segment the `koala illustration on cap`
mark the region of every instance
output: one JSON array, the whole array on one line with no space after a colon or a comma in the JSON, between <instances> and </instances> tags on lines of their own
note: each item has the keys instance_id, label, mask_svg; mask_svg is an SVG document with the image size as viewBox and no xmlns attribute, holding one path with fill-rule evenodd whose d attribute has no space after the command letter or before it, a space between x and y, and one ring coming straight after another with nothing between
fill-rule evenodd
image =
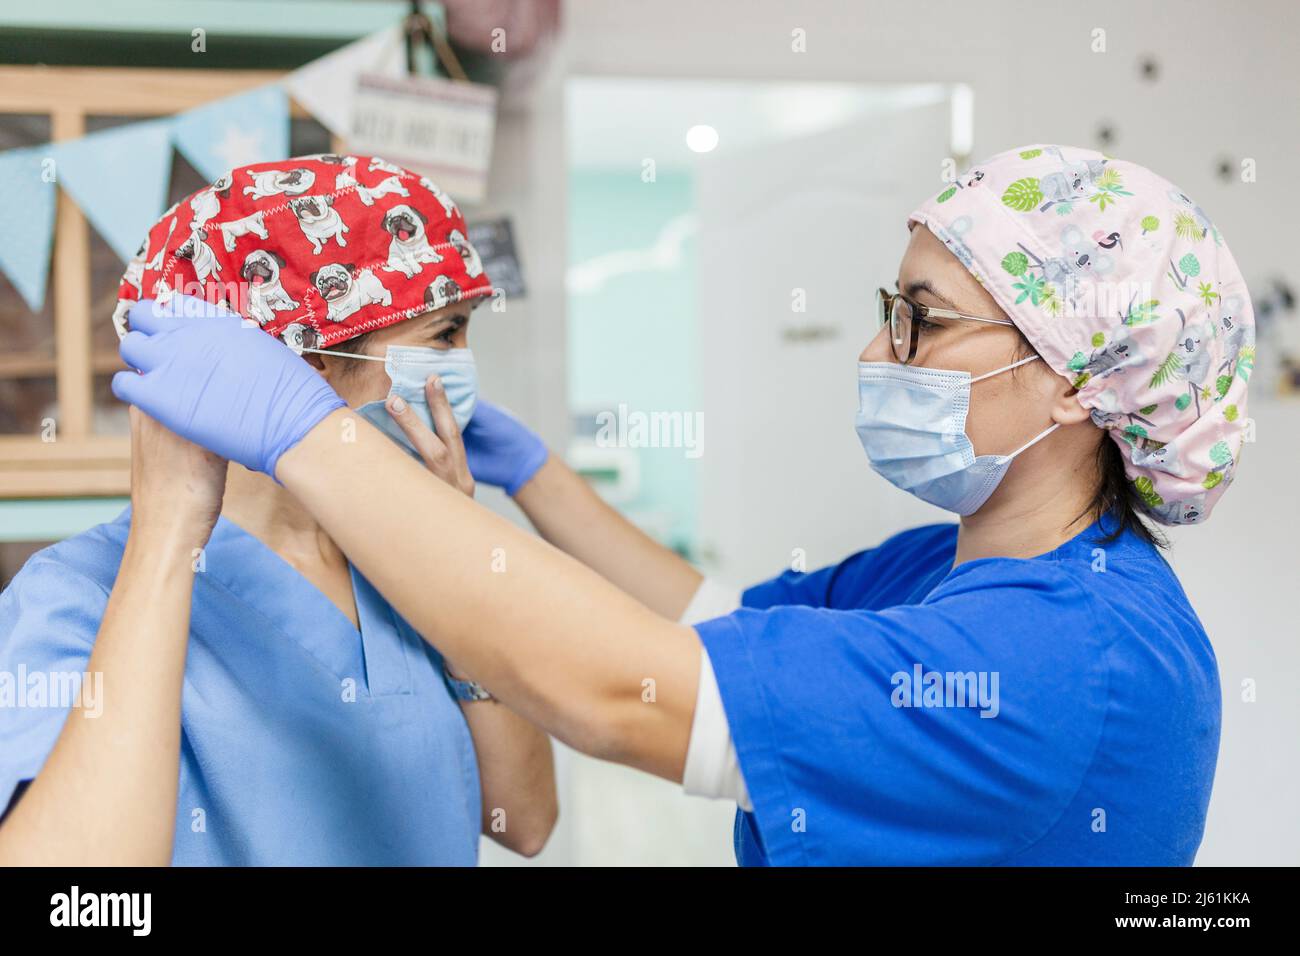
<instances>
[{"instance_id":1,"label":"koala illustration on cap","mask_svg":"<svg viewBox=\"0 0 1300 956\"><path fill-rule=\"evenodd\" d=\"M1124 373L1129 365L1140 365L1144 360L1143 354L1136 342L1132 340L1128 326L1121 326L1115 330L1111 340L1094 351L1083 366L1083 370L1089 373L1092 377L1101 378L1116 372Z\"/></svg>"},{"instance_id":2,"label":"koala illustration on cap","mask_svg":"<svg viewBox=\"0 0 1300 956\"><path fill-rule=\"evenodd\" d=\"M1046 201L1039 209L1045 211L1058 203L1068 203L1086 199L1100 191L1097 182L1106 164L1106 160L1083 160L1075 162L1067 161L1058 147L1046 147L1044 152L1055 156L1061 161L1062 169L1042 176L1039 181L1039 187Z\"/></svg>"}]
</instances>

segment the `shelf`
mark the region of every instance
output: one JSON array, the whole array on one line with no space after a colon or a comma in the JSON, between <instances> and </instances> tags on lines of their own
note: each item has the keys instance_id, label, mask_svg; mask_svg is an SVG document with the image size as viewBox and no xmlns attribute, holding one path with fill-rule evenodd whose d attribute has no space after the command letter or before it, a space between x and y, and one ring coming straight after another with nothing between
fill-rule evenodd
<instances>
[{"instance_id":1,"label":"shelf","mask_svg":"<svg viewBox=\"0 0 1300 956\"><path fill-rule=\"evenodd\" d=\"M52 355L28 354L20 354L0 356L0 379L14 379L55 377L57 370L57 359ZM94 375L108 374L127 368L116 351L92 353L91 366Z\"/></svg>"}]
</instances>

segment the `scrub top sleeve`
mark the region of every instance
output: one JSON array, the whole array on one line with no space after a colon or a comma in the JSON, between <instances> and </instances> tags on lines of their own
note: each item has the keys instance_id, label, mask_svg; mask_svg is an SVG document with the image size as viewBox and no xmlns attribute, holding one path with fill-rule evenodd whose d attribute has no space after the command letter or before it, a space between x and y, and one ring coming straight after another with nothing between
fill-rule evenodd
<instances>
[{"instance_id":1,"label":"scrub top sleeve","mask_svg":"<svg viewBox=\"0 0 1300 956\"><path fill-rule=\"evenodd\" d=\"M1106 714L1109 674L1104 616L1070 574L1048 562L974 561L955 572L922 603L880 611L837 611L800 607L740 611L696 626L712 663L766 859L773 864L976 865L1002 862L1042 837L1059 818L1078 789L1097 746Z\"/></svg>"},{"instance_id":2,"label":"scrub top sleeve","mask_svg":"<svg viewBox=\"0 0 1300 956\"><path fill-rule=\"evenodd\" d=\"M19 782L35 778L58 737L79 687L85 691L86 719L92 719L96 704L102 704L94 677L86 681L85 671L108 599L108 594L99 584L64 565L37 557L29 561L0 596L0 751L0 812L6 807Z\"/></svg>"},{"instance_id":3,"label":"scrub top sleeve","mask_svg":"<svg viewBox=\"0 0 1300 956\"><path fill-rule=\"evenodd\" d=\"M750 587L742 592L741 603L743 607L760 609L785 605L795 605L815 607L826 607L830 601L830 590L839 566L835 565L808 572L788 570L773 578Z\"/></svg>"}]
</instances>

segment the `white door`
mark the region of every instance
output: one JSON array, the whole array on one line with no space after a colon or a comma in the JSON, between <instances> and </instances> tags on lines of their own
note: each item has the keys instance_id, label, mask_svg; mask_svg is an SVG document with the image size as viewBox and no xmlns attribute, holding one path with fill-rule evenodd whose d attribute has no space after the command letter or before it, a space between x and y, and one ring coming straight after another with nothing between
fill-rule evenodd
<instances>
[{"instance_id":1,"label":"white door","mask_svg":"<svg viewBox=\"0 0 1300 956\"><path fill-rule=\"evenodd\" d=\"M951 517L894 489L870 470L854 430L857 355L875 332L874 289L893 285L908 236L905 217L941 187L940 164L949 153L950 114L947 102L891 111L825 133L742 152L722 152L702 158L696 177L700 367L705 434L700 466L699 537L704 562L724 581L745 586L783 571L802 556L809 571L877 543L895 530Z\"/></svg>"}]
</instances>

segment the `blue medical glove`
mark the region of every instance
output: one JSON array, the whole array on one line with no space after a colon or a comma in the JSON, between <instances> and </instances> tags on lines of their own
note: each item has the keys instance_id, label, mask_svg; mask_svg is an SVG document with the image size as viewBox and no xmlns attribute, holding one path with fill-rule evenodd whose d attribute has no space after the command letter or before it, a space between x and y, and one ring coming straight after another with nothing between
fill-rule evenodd
<instances>
[{"instance_id":1,"label":"blue medical glove","mask_svg":"<svg viewBox=\"0 0 1300 956\"><path fill-rule=\"evenodd\" d=\"M534 476L548 457L548 451L540 437L510 413L499 407L480 399L476 404L474 413L462 434L469 468L476 482L503 488L511 497Z\"/></svg>"},{"instance_id":2,"label":"blue medical glove","mask_svg":"<svg viewBox=\"0 0 1300 956\"><path fill-rule=\"evenodd\" d=\"M119 345L124 362L141 372L121 371L113 376L112 389L117 398L136 406L171 430L225 458L274 477L278 458L332 411L346 405L321 375L285 344L239 316L198 299L177 295L164 307L151 300L141 300L128 311L131 330Z\"/></svg>"}]
</instances>

